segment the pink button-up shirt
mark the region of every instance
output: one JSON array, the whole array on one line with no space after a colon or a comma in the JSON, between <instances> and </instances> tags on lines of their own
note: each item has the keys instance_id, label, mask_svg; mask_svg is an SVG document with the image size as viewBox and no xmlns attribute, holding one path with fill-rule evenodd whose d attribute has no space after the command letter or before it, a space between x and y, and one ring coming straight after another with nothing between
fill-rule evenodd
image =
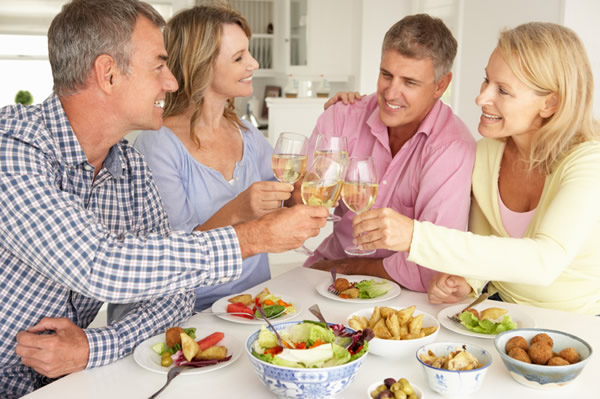
<instances>
[{"instance_id":1,"label":"pink button-up shirt","mask_svg":"<svg viewBox=\"0 0 600 399\"><path fill-rule=\"evenodd\" d=\"M329 108L320 117L310 140L309 155L313 152L317 135L347 136L349 156L371 155L374 159L379 179L379 190L373 208L389 207L406 216L421 221L428 221L451 228L463 230L467 228L470 200L471 180L476 148L475 140L465 125L452 111L449 106L437 101L416 132L393 157L391 153L387 128L380 119L376 93L350 106L340 102ZM383 258L384 269L397 282L407 288L418 291L426 291L429 281L435 272L408 261L407 253L379 250L370 258ZM341 201L335 212L343 219L335 224L333 233L324 240L314 253L304 264L308 266L322 259L341 259L347 257L343 249L352 244L352 221L354 214Z\"/></svg>"}]
</instances>

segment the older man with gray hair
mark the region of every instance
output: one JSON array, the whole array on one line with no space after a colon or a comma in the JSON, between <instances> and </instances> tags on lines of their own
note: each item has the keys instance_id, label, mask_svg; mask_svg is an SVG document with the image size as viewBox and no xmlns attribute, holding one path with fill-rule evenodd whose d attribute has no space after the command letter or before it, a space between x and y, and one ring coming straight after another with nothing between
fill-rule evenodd
<instances>
[{"instance_id":1,"label":"older man with gray hair","mask_svg":"<svg viewBox=\"0 0 600 399\"><path fill-rule=\"evenodd\" d=\"M129 354L139 342L185 320L192 312L195 286L222 284L241 276L242 258L262 252L281 252L300 246L306 238L317 235L327 216L327 209L303 206L283 209L250 222L203 232L188 233L171 231L156 187L143 157L122 138L131 130L160 128L162 121L162 106L165 94L178 87L165 62L167 58L161 31L165 21L150 5L136 0L71 0L53 20L48 34L50 59L56 91L44 102L33 107L11 106L0 109L0 313L2 320L0 327L0 398L17 398L64 374L109 363ZM104 301L136 304L120 321L102 328L87 328Z\"/></svg>"}]
</instances>

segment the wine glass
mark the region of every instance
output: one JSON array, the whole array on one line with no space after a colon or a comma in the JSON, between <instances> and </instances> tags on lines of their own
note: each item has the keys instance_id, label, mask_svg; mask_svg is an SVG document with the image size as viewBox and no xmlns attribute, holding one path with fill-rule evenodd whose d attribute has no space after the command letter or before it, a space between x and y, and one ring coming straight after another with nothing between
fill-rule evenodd
<instances>
[{"instance_id":1,"label":"wine glass","mask_svg":"<svg viewBox=\"0 0 600 399\"><path fill-rule=\"evenodd\" d=\"M346 172L341 195L343 201L349 209L358 214L366 211L371 208L375 201L378 189L378 183L374 161L372 157L367 156L365 157L350 157L348 166ZM349 255L360 256L369 255L375 253L375 250L363 250L354 245L344 249L345 253Z\"/></svg>"},{"instance_id":2,"label":"wine glass","mask_svg":"<svg viewBox=\"0 0 600 399\"><path fill-rule=\"evenodd\" d=\"M302 177L306 168L308 148L308 141L306 136L297 133L283 132L278 138L273 151L272 158L272 168L274 175L278 181L293 184Z\"/></svg>"},{"instance_id":3,"label":"wine glass","mask_svg":"<svg viewBox=\"0 0 600 399\"><path fill-rule=\"evenodd\" d=\"M318 134L315 147L314 156L315 160L318 156L330 158L341 164L344 169L346 167L348 160L348 155L347 138L344 136L325 136ZM342 219L339 216L334 214L330 211L327 221L338 221ZM333 207L339 198L339 193L334 202L329 206L329 208Z\"/></svg>"},{"instance_id":4,"label":"wine glass","mask_svg":"<svg viewBox=\"0 0 600 399\"><path fill-rule=\"evenodd\" d=\"M308 141L305 135L289 132L282 132L279 136L273 150L272 159L272 168L274 175L278 181L293 184L302 177L306 169L308 148ZM295 251L308 255L313 255L313 252L304 245ZM282 201L282 208L285 202Z\"/></svg>"},{"instance_id":5,"label":"wine glass","mask_svg":"<svg viewBox=\"0 0 600 399\"><path fill-rule=\"evenodd\" d=\"M301 187L301 194L303 203L310 206L324 206L329 208L335 205L339 198L342 188L344 180L344 165L337 161L331 158L322 156L317 156L304 177Z\"/></svg>"}]
</instances>

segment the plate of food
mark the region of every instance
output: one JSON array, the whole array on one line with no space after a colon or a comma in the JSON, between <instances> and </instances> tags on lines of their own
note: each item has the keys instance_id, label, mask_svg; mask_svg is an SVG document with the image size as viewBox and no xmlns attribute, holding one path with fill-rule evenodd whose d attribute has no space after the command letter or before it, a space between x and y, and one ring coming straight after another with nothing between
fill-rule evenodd
<instances>
[{"instance_id":1,"label":"plate of food","mask_svg":"<svg viewBox=\"0 0 600 399\"><path fill-rule=\"evenodd\" d=\"M168 332L159 334L145 340L136 347L133 354L134 361L141 367L150 371L163 374L167 374L170 369L176 365L185 365L190 367L182 372L182 374L197 374L210 372L228 366L237 360L243 351L243 346L238 340L221 332L211 331L198 325L193 324L184 328L173 327ZM181 331L183 331L185 342L181 342ZM175 341L178 336L180 341Z\"/></svg>"},{"instance_id":2,"label":"plate of food","mask_svg":"<svg viewBox=\"0 0 600 399\"><path fill-rule=\"evenodd\" d=\"M338 275L334 283L331 278L326 278L321 284L317 285L316 289L318 293L327 298L343 302L360 303L371 303L385 301L393 298L399 295L401 291L400 286L393 282L386 279L371 276L361 275Z\"/></svg>"},{"instance_id":3,"label":"plate of food","mask_svg":"<svg viewBox=\"0 0 600 399\"><path fill-rule=\"evenodd\" d=\"M211 310L217 316L225 320L245 324L265 324L257 308L261 307L269 319L276 322L284 321L292 319L298 315L302 310L298 302L292 297L288 295L280 295L272 293L267 288L261 289L251 289L242 293L221 298L213 303Z\"/></svg>"},{"instance_id":4,"label":"plate of food","mask_svg":"<svg viewBox=\"0 0 600 399\"><path fill-rule=\"evenodd\" d=\"M535 322L532 316L520 309L511 307L510 311L506 306L503 306L503 302L488 300L464 312L459 315L460 322L451 319L452 316L464 309L465 304L459 304L447 307L443 309L438 313L437 318L441 325L450 330L460 334L482 338L494 339L501 332L517 328L530 328L535 326Z\"/></svg>"}]
</instances>

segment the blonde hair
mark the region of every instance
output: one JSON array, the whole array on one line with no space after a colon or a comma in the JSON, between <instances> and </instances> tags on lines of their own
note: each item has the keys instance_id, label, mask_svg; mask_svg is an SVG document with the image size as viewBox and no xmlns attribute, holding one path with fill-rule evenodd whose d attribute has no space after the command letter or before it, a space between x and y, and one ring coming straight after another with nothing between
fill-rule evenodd
<instances>
[{"instance_id":1,"label":"blonde hair","mask_svg":"<svg viewBox=\"0 0 600 399\"><path fill-rule=\"evenodd\" d=\"M166 94L164 117L183 113L190 107L194 108L190 123L191 139L200 147L200 142L194 134L192 128L201 115L204 96L213 79L214 63L218 55L221 44L222 29L224 24L238 24L249 39L251 35L250 28L245 18L237 11L225 5L213 5L209 6L198 6L181 12L174 16L167 24L164 32L165 46L169 56L167 64L178 82L179 87L177 91ZM223 113L224 117L240 128L244 127L235 112L234 99L230 97Z\"/></svg>"},{"instance_id":2,"label":"blonde hair","mask_svg":"<svg viewBox=\"0 0 600 399\"><path fill-rule=\"evenodd\" d=\"M542 125L533 138L529 158L529 170L538 169L550 174L555 163L577 144L586 141L599 139L599 127L593 116L593 77L589 61L583 45L577 35L571 29L552 23L532 22L501 32L497 47L503 57L516 77L541 96L553 94L557 97L557 108L554 114L544 120Z\"/></svg>"}]
</instances>

